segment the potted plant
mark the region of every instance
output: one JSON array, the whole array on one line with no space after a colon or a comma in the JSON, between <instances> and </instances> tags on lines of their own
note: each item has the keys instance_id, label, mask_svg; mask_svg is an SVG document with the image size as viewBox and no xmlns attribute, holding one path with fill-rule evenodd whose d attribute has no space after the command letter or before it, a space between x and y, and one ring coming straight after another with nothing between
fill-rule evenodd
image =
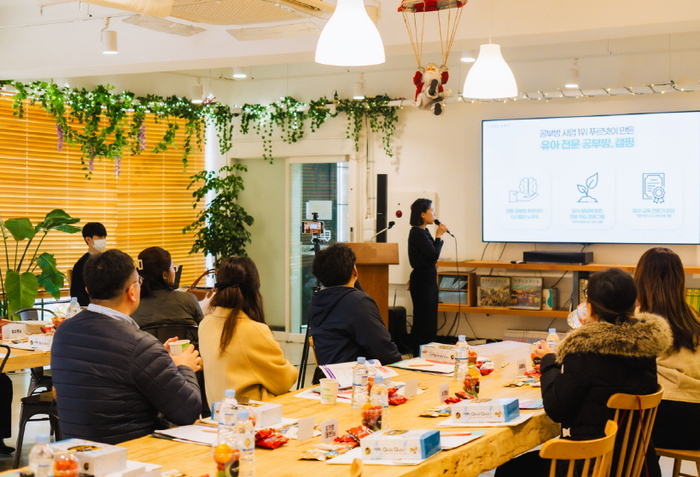
<instances>
[{"instance_id":1,"label":"potted plant","mask_svg":"<svg viewBox=\"0 0 700 477\"><path fill-rule=\"evenodd\" d=\"M0 288L3 292L1 305L3 314L10 318L16 310L33 307L40 287L50 294L56 299L60 299L60 290L64 283L65 275L57 269L54 254L39 251L45 237L52 230L73 234L82 229L71 224L79 222L80 218L73 218L62 209L55 209L47 214L42 222L34 226L28 218L16 218L4 220L0 217L0 227L4 248L4 257L0 258L0 266L4 266L4 271L0 268ZM11 239L16 243L11 247Z\"/></svg>"},{"instance_id":2,"label":"potted plant","mask_svg":"<svg viewBox=\"0 0 700 477\"><path fill-rule=\"evenodd\" d=\"M254 220L237 201L239 194L244 188L242 177L237 173L247 171L247 166L239 164L234 164L229 166L225 166L217 171L202 171L192 177L188 189L202 180L202 185L192 193L194 200L193 207L206 198L208 193L213 191L216 195L197 216L196 220L183 229L183 233L194 232L195 241L189 253L203 252L214 257L216 267L222 258L234 256L246 256L245 248L246 244L251 242L250 233L245 227L252 225Z\"/></svg>"}]
</instances>

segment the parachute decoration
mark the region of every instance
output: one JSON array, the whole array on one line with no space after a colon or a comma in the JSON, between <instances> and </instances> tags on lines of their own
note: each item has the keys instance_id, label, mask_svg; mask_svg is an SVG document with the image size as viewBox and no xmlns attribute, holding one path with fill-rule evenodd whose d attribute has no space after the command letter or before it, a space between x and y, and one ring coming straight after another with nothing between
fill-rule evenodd
<instances>
[{"instance_id":1,"label":"parachute decoration","mask_svg":"<svg viewBox=\"0 0 700 477\"><path fill-rule=\"evenodd\" d=\"M413 81L416 87L415 102L420 109L430 110L436 115L442 114L445 106L445 99L450 96L451 90L442 87L449 79L447 63L462 13L462 7L467 4L467 0L403 0L397 10L402 13L409 37L417 63L417 71L414 76ZM432 22L431 18L435 18L440 39L442 62L440 67L433 63L429 63L423 68L422 63L422 58L425 28L427 23Z\"/></svg>"}]
</instances>

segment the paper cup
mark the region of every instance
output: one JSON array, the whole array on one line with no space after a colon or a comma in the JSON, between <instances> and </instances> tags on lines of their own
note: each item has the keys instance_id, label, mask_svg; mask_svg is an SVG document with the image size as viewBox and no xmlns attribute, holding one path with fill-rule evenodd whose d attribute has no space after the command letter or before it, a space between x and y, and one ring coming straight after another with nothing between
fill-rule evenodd
<instances>
[{"instance_id":1,"label":"paper cup","mask_svg":"<svg viewBox=\"0 0 700 477\"><path fill-rule=\"evenodd\" d=\"M328 378L324 378L320 380L320 396L322 404L335 404L337 399L338 390L339 384L337 380Z\"/></svg>"},{"instance_id":2,"label":"paper cup","mask_svg":"<svg viewBox=\"0 0 700 477\"><path fill-rule=\"evenodd\" d=\"M187 349L190 343L190 340L179 340L173 342L169 344L171 353L173 355L178 355L182 353L183 351Z\"/></svg>"}]
</instances>

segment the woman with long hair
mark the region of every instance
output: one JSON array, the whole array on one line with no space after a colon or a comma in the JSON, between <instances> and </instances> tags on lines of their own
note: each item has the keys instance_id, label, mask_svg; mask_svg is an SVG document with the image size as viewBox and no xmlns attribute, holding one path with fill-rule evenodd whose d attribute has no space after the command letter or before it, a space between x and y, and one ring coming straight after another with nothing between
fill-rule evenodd
<instances>
[{"instance_id":1,"label":"woman with long hair","mask_svg":"<svg viewBox=\"0 0 700 477\"><path fill-rule=\"evenodd\" d=\"M663 317L668 321L673 335L673 345L657 360L658 378L659 382L664 388L663 399L659 407L652 438L656 447L676 449L700 450L700 362L700 322L697 314L688 304L685 299L685 273L680 257L670 249L658 247L646 251L639 260L635 273L635 279L639 292L638 300L640 312L654 313Z\"/></svg>"},{"instance_id":2,"label":"woman with long hair","mask_svg":"<svg viewBox=\"0 0 700 477\"><path fill-rule=\"evenodd\" d=\"M203 314L195 295L175 290L175 283L176 267L169 252L160 247L150 247L143 250L138 256L141 266L138 272L143 279L141 290L139 307L132 316L139 326L157 337L163 342L168 338L177 335L179 339L189 339L193 344L197 345L197 327L203 318Z\"/></svg>"},{"instance_id":3,"label":"woman with long hair","mask_svg":"<svg viewBox=\"0 0 700 477\"><path fill-rule=\"evenodd\" d=\"M447 231L447 227L444 223L437 226L434 240L427 226L435 223L435 213L432 202L428 199L420 198L413 202L411 209L410 223L411 227L408 240L408 249L409 261L412 268L409 283L409 289L413 306L413 321L411 332L412 352L414 356L418 356L420 345L434 341L437 333L438 297L437 272L436 263L439 257L443 243L441 236Z\"/></svg>"},{"instance_id":4,"label":"woman with long hair","mask_svg":"<svg viewBox=\"0 0 700 477\"><path fill-rule=\"evenodd\" d=\"M541 392L546 413L555 422L561 423L561 437L573 440L588 440L603 437L606 422L614 418L614 411L607 407L607 401L613 394L620 393L639 395L655 393L658 389L656 360L672 343L671 331L665 319L651 313L635 313L637 294L634 278L616 267L590 275L587 289L588 323L570 332L554 352L543 340L534 353L541 358ZM537 453L528 453L498 468L497 476L544 476L549 466L549 461L538 458ZM658 477L662 475L652 446L646 455L650 477Z\"/></svg>"},{"instance_id":5,"label":"woman with long hair","mask_svg":"<svg viewBox=\"0 0 700 477\"><path fill-rule=\"evenodd\" d=\"M212 313L206 316L200 325L200 348L206 379L206 392L209 402L221 401L226 389L234 389L238 396L247 396L251 399L261 400L288 392L296 380L298 371L284 356L282 351L265 322L258 270L252 260L246 257L225 258L218 268L215 287L216 291L211 300Z\"/></svg>"}]
</instances>

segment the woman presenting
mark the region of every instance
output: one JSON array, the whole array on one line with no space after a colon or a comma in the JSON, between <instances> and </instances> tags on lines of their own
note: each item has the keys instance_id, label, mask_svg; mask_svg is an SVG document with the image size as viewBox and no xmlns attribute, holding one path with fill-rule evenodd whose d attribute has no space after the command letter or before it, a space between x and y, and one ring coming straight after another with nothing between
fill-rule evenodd
<instances>
[{"instance_id":1,"label":"woman presenting","mask_svg":"<svg viewBox=\"0 0 700 477\"><path fill-rule=\"evenodd\" d=\"M426 226L435 223L435 213L432 203L429 199L420 198L416 200L411 206L410 224L411 228L408 241L408 252L410 264L413 269L410 276L409 288L413 305L413 324L411 331L412 352L414 356L418 356L420 345L434 341L437 333L437 316L438 296L437 273L436 263L439 257L443 242L441 237L447 230L447 226L443 224L438 224L434 240Z\"/></svg>"}]
</instances>

